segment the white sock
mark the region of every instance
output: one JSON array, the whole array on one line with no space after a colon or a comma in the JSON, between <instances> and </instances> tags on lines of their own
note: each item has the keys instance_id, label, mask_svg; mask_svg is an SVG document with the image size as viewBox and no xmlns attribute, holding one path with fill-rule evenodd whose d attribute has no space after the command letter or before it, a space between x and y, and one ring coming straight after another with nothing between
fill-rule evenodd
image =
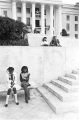
<instances>
[{"instance_id":1,"label":"white sock","mask_svg":"<svg viewBox=\"0 0 79 120\"><path fill-rule=\"evenodd\" d=\"M15 102L17 103L18 102L17 98L17 94L14 94L15 98Z\"/></svg>"},{"instance_id":2,"label":"white sock","mask_svg":"<svg viewBox=\"0 0 79 120\"><path fill-rule=\"evenodd\" d=\"M6 97L6 104L8 104L9 96L8 94Z\"/></svg>"}]
</instances>

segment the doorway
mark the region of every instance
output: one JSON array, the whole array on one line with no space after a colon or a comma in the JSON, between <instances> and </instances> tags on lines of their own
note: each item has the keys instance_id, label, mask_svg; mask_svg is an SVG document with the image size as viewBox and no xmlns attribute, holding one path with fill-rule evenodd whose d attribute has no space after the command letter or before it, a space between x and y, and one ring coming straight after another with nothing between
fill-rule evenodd
<instances>
[{"instance_id":1,"label":"doorway","mask_svg":"<svg viewBox=\"0 0 79 120\"><path fill-rule=\"evenodd\" d=\"M35 23L36 27L40 27L40 20L35 20Z\"/></svg>"}]
</instances>

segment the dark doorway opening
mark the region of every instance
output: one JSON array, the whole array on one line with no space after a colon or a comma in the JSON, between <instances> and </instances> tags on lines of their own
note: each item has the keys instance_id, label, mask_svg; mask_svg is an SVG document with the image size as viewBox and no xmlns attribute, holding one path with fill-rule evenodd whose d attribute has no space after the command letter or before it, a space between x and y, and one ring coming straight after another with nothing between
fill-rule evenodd
<instances>
[{"instance_id":1,"label":"dark doorway opening","mask_svg":"<svg viewBox=\"0 0 79 120\"><path fill-rule=\"evenodd\" d=\"M40 27L40 20L37 20L35 21L36 27Z\"/></svg>"}]
</instances>

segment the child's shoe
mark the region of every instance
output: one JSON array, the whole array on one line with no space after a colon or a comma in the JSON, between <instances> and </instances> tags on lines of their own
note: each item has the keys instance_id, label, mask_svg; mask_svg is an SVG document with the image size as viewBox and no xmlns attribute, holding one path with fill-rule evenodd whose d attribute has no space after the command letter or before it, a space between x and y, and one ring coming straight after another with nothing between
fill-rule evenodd
<instances>
[{"instance_id":1,"label":"child's shoe","mask_svg":"<svg viewBox=\"0 0 79 120\"><path fill-rule=\"evenodd\" d=\"M17 102L16 105L19 105L19 102Z\"/></svg>"},{"instance_id":2,"label":"child's shoe","mask_svg":"<svg viewBox=\"0 0 79 120\"><path fill-rule=\"evenodd\" d=\"M8 104L5 104L5 107L8 107Z\"/></svg>"},{"instance_id":3,"label":"child's shoe","mask_svg":"<svg viewBox=\"0 0 79 120\"><path fill-rule=\"evenodd\" d=\"M30 100L30 97L28 97L28 100Z\"/></svg>"},{"instance_id":4,"label":"child's shoe","mask_svg":"<svg viewBox=\"0 0 79 120\"><path fill-rule=\"evenodd\" d=\"M25 102L28 103L28 100L26 98Z\"/></svg>"}]
</instances>

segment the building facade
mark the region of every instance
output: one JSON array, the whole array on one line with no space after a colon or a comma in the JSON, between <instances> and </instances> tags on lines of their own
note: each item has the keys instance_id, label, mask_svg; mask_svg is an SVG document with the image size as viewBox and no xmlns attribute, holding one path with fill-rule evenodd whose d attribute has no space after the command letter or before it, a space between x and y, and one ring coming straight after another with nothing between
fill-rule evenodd
<instances>
[{"instance_id":1,"label":"building facade","mask_svg":"<svg viewBox=\"0 0 79 120\"><path fill-rule=\"evenodd\" d=\"M14 19L17 20L21 21L27 25L30 30L30 32L34 33L36 31L41 34L59 35L61 33L62 29L66 29L68 33L71 37L79 38L79 7L76 5L66 5L61 3L63 2L56 0L58 1L54 0L0 0L0 16L9 17Z\"/></svg>"},{"instance_id":2,"label":"building facade","mask_svg":"<svg viewBox=\"0 0 79 120\"><path fill-rule=\"evenodd\" d=\"M65 28L66 29L68 34L72 37L76 37L74 38L79 39L79 7L76 3L76 5L63 5L62 10L62 16L63 20L62 18L62 24L63 28Z\"/></svg>"}]
</instances>

